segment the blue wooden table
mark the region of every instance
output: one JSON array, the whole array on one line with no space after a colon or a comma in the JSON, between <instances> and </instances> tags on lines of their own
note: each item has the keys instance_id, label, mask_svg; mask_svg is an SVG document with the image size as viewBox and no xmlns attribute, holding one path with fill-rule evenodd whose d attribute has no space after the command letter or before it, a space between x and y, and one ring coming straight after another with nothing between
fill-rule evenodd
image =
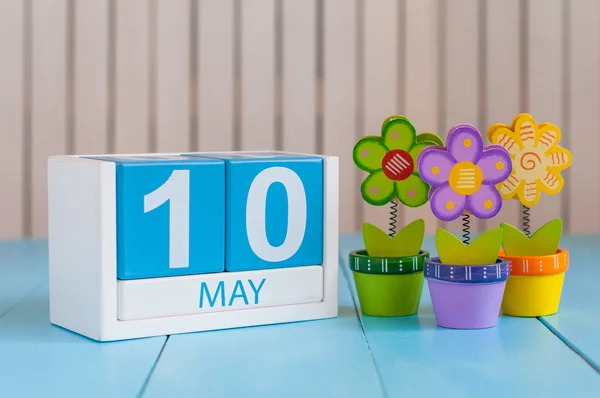
<instances>
[{"instance_id":1,"label":"blue wooden table","mask_svg":"<svg viewBox=\"0 0 600 398\"><path fill-rule=\"evenodd\" d=\"M65 397L303 397L529 397L600 397L600 290L595 283L600 276L600 236L566 236L560 245L570 250L571 267L567 275L559 314L541 319L501 318L496 328L476 331L447 330L436 326L426 284L418 316L402 318L375 318L360 315L351 272L345 267L348 251L363 247L359 235L345 235L340 240L339 317L327 320L169 336L110 343L98 343L51 325L48 316L47 244L45 240L0 242L0 397L56 396ZM424 246L435 255L433 238L426 238Z\"/></svg>"}]
</instances>

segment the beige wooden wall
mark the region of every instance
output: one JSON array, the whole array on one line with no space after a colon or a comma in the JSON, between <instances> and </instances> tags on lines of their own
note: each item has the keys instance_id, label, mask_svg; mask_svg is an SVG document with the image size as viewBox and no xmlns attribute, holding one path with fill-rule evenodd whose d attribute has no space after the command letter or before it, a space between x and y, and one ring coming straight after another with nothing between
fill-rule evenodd
<instances>
[{"instance_id":1,"label":"beige wooden wall","mask_svg":"<svg viewBox=\"0 0 600 398\"><path fill-rule=\"evenodd\" d=\"M341 159L340 231L358 231L364 219L385 228L388 209L369 206L360 197L359 186L365 175L354 166L350 157L354 145L361 135L378 134L382 120L392 114L406 114L420 131L435 131L443 136L452 124L470 122L484 130L494 122L510 123L516 112L530 112L540 121L552 121L563 129L563 143L575 156L574 165L567 171L564 191L556 197L545 196L532 212L534 228L553 217L563 217L568 232L600 233L600 159L600 0L86 0L0 0L0 239L46 235L46 160L52 154L278 149L339 155ZM519 223L519 205L507 202L500 218L474 224L474 230L504 221ZM437 226L427 205L417 210L401 210L400 223L424 216L430 233Z\"/></svg>"}]
</instances>

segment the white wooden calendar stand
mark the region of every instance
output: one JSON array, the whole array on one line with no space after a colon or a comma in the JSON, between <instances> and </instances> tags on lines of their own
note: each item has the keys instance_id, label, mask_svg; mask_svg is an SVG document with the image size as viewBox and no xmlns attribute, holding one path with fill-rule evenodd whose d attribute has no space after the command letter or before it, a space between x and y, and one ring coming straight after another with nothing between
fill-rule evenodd
<instances>
[{"instance_id":1,"label":"white wooden calendar stand","mask_svg":"<svg viewBox=\"0 0 600 398\"><path fill-rule=\"evenodd\" d=\"M232 328L330 318L338 316L338 157L322 156L324 164L323 191L323 240L322 293L320 301L298 304L212 311L197 314L165 316L127 320L119 320L119 292L117 273L116 190L116 167L114 162L85 158L81 156L52 156L48 161L49 251L50 317L51 323L98 341L109 341ZM288 269L290 273L298 272L297 267ZM140 156L140 154L124 154L118 156ZM165 153L149 155L180 155Z\"/></svg>"}]
</instances>

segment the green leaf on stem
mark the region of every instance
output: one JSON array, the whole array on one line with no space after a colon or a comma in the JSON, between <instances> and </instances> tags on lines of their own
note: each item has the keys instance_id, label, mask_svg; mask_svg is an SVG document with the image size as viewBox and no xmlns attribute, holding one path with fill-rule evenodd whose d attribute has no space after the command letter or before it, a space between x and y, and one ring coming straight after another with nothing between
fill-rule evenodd
<instances>
[{"instance_id":1,"label":"green leaf on stem","mask_svg":"<svg viewBox=\"0 0 600 398\"><path fill-rule=\"evenodd\" d=\"M457 237L451 233L441 228L436 231L436 245L440 261L445 264L462 265L476 265L495 264L502 244L502 238L503 232L501 228L497 227L483 233L474 239L470 244L466 245Z\"/></svg>"},{"instance_id":2,"label":"green leaf on stem","mask_svg":"<svg viewBox=\"0 0 600 398\"><path fill-rule=\"evenodd\" d=\"M424 237L425 225L423 219L417 219L398 231L393 238L377 227L369 223L364 222L362 232L365 245L368 255L374 257L383 257L387 258L398 257L414 256L419 254Z\"/></svg>"},{"instance_id":3,"label":"green leaf on stem","mask_svg":"<svg viewBox=\"0 0 600 398\"><path fill-rule=\"evenodd\" d=\"M547 223L541 227L529 238L519 229L507 223L502 223L501 226L504 232L502 245L506 256L542 256L555 254L558 250L562 233L562 220L558 218Z\"/></svg>"}]
</instances>

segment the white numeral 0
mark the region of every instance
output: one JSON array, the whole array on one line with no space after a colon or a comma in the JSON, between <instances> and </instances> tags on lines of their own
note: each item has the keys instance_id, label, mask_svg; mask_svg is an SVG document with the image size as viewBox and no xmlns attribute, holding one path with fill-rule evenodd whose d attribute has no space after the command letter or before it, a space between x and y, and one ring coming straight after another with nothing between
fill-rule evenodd
<instances>
[{"instance_id":1,"label":"white numeral 0","mask_svg":"<svg viewBox=\"0 0 600 398\"><path fill-rule=\"evenodd\" d=\"M248 240L251 248L257 256L266 261L275 262L283 261L293 256L300 247L304 237L306 225L306 196L304 187L298 175L288 168L280 167L271 167L258 174L252 183L248 192L246 208L246 224ZM268 241L266 231L266 202L268 188L275 182L281 182L286 189L288 201L288 226L285 241L278 247L272 246Z\"/></svg>"},{"instance_id":2,"label":"white numeral 0","mask_svg":"<svg viewBox=\"0 0 600 398\"><path fill-rule=\"evenodd\" d=\"M144 196L144 214L157 208L169 200L169 268L185 268L189 266L189 170L174 170L166 182L152 192Z\"/></svg>"}]
</instances>

